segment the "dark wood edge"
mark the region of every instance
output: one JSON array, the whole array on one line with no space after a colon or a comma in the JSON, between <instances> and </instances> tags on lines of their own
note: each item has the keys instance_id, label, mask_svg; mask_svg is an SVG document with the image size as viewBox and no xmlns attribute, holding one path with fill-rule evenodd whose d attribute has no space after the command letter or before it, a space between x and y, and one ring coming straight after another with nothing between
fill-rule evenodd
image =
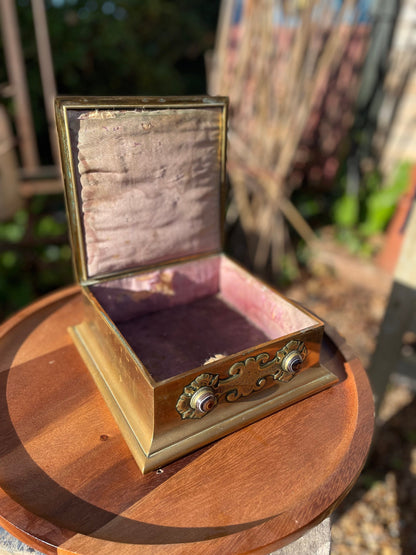
<instances>
[{"instance_id":1,"label":"dark wood edge","mask_svg":"<svg viewBox=\"0 0 416 555\"><path fill-rule=\"evenodd\" d=\"M43 541L37 537L30 534L26 532L15 526L0 515L0 523L3 528L12 535L20 541L24 543L34 549L36 549L47 555L56 555L58 551L58 547L54 547L49 543ZM40 523L46 522L44 520L39 518ZM31 512L31 520L35 517ZM16 506L17 508L22 509L17 503Z\"/></svg>"}]
</instances>

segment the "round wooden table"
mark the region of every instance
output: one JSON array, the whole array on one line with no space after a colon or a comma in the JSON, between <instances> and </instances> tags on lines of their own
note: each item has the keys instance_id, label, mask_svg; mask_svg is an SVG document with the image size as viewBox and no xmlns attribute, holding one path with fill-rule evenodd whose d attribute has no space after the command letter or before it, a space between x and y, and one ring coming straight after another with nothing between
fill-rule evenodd
<instances>
[{"instance_id":1,"label":"round wooden table","mask_svg":"<svg viewBox=\"0 0 416 555\"><path fill-rule=\"evenodd\" d=\"M292 541L326 517L349 491L359 474L366 459L373 431L373 400L367 377L359 361L350 353L341 338L325 335L322 362L340 377L340 382L331 388L261 420L159 470L143 476L137 467L114 422L67 332L67 327L82 320L82 303L78 287L71 287L44 298L16 315L0 327L0 525L26 543L46 553L110 554L201 554L268 553Z\"/></svg>"}]
</instances>

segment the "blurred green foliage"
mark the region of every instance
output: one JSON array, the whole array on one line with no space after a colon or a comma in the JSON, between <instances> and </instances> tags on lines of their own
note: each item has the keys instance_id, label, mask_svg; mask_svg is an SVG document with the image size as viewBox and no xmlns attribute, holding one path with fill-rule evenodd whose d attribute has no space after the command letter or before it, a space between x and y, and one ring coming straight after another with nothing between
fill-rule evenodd
<instances>
[{"instance_id":1,"label":"blurred green foliage","mask_svg":"<svg viewBox=\"0 0 416 555\"><path fill-rule=\"evenodd\" d=\"M205 94L206 86L204 57L207 51L213 47L220 0L106 0L46 0L47 16L58 94L93 95L162 95ZM17 0L19 23L33 112L41 157L44 165L51 162L33 22L31 0ZM6 66L0 63L0 83L7 81ZM12 112L13 108L10 102L8 107ZM0 54L3 58L2 48L0 44Z\"/></svg>"},{"instance_id":2,"label":"blurred green foliage","mask_svg":"<svg viewBox=\"0 0 416 555\"><path fill-rule=\"evenodd\" d=\"M220 0L139 0L45 0L58 93L80 95L162 95L203 94L206 90L204 54L213 47ZM16 213L12 221L0 223L0 320L42 294L73 281L62 195L35 196L27 201L24 209ZM409 165L403 164L391 184L384 186L377 170L364 173L353 187L348 187L348 172L341 172L336 190L339 197L334 201L333 190L321 194L304 187L295 192L293 201L314 228L328 224L335 224L338 238L349 246L352 251L365 255L372 254L371 236L384 230L409 179ZM42 163L49 164L51 159L30 0L17 0L19 23L37 137ZM298 275L298 267L289 255L282 259L282 280L290 281ZM0 82L7 82L6 66L0 63ZM8 101L8 107L11 113L14 107Z\"/></svg>"},{"instance_id":3,"label":"blurred green foliage","mask_svg":"<svg viewBox=\"0 0 416 555\"><path fill-rule=\"evenodd\" d=\"M360 227L361 232L366 236L383 231L393 215L399 199L409 187L410 179L411 163L401 163L398 167L390 183L383 187L375 187L371 190L366 202L366 216Z\"/></svg>"},{"instance_id":4,"label":"blurred green foliage","mask_svg":"<svg viewBox=\"0 0 416 555\"><path fill-rule=\"evenodd\" d=\"M382 233L393 215L400 198L409 187L411 164L404 162L398 166L389 183L383 185L381 175L375 170L364 174L360 186L355 193L347 191L333 204L333 221L336 227L338 239L345 243L355 253L369 256L373 254L373 248L370 240L372 236Z\"/></svg>"},{"instance_id":5,"label":"blurred green foliage","mask_svg":"<svg viewBox=\"0 0 416 555\"><path fill-rule=\"evenodd\" d=\"M204 55L213 47L219 6L219 0L99 0L45 0L57 89L59 94L87 95L162 95L205 94L206 87ZM68 244L63 195L33 196L10 222L0 222L0 320L45 293L73 281L70 249ZM52 160L42 92L31 4L31 0L17 0L18 16L33 115L42 164L50 164ZM5 64L0 64L0 83L8 80ZM13 120L13 103L6 99L5 103ZM4 59L1 42L0 55Z\"/></svg>"},{"instance_id":6,"label":"blurred green foliage","mask_svg":"<svg viewBox=\"0 0 416 555\"><path fill-rule=\"evenodd\" d=\"M71 258L71 250L68 244L66 220L62 195L50 195L46 196L35 196L28 201L26 207L16 213L11 221L0 223L0 321L13 312L26 305L36 298L52 290L73 282Z\"/></svg>"}]
</instances>

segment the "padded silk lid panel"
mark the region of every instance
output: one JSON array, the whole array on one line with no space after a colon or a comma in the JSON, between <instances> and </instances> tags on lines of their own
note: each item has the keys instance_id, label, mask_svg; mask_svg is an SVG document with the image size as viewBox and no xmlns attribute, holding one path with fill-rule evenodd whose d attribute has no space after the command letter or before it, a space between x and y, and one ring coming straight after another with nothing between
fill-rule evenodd
<instances>
[{"instance_id":1,"label":"padded silk lid panel","mask_svg":"<svg viewBox=\"0 0 416 555\"><path fill-rule=\"evenodd\" d=\"M78 170L78 201L84 236L87 274L89 278L125 271L207 252L218 251L221 246L221 235L222 123L223 111L220 106L208 106L201 108L179 108L141 110L131 109L74 111L75 117L69 118L69 128L74 159L74 171Z\"/></svg>"}]
</instances>

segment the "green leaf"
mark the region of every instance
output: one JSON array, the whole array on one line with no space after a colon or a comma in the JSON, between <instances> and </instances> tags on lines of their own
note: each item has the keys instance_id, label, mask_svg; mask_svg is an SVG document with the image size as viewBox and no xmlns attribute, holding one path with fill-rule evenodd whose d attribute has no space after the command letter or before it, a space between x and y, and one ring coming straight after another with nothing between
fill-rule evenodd
<instances>
[{"instance_id":1,"label":"green leaf","mask_svg":"<svg viewBox=\"0 0 416 555\"><path fill-rule=\"evenodd\" d=\"M41 218L36 227L36 232L39 237L55 237L61 235L65 233L66 228L65 224L57 222L51 215L46 215Z\"/></svg>"},{"instance_id":2,"label":"green leaf","mask_svg":"<svg viewBox=\"0 0 416 555\"><path fill-rule=\"evenodd\" d=\"M17 254L13 251L4 251L0 256L0 262L2 267L9 269L13 268L16 264L18 259Z\"/></svg>"},{"instance_id":3,"label":"green leaf","mask_svg":"<svg viewBox=\"0 0 416 555\"><path fill-rule=\"evenodd\" d=\"M336 225L340 227L351 228L357 225L359 217L359 200L357 195L346 194L336 201L334 205L334 220Z\"/></svg>"},{"instance_id":4,"label":"green leaf","mask_svg":"<svg viewBox=\"0 0 416 555\"><path fill-rule=\"evenodd\" d=\"M366 217L361 228L362 233L368 236L383 231L386 227L395 212L398 202L400 198L409 186L410 168L409 162L400 164L395 173L392 181L389 185L374 192L367 198L366 207Z\"/></svg>"}]
</instances>

